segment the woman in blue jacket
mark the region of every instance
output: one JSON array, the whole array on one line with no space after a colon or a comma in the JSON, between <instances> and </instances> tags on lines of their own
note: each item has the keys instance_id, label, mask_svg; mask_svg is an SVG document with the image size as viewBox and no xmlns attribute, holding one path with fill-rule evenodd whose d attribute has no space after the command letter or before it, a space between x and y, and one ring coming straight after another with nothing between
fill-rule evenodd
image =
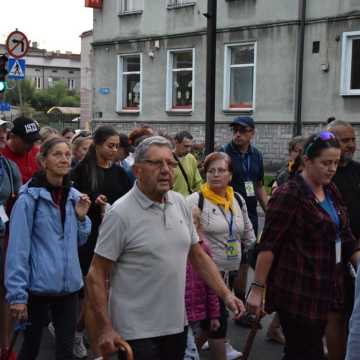
<instances>
[{"instance_id":1,"label":"woman in blue jacket","mask_svg":"<svg viewBox=\"0 0 360 360\"><path fill-rule=\"evenodd\" d=\"M78 254L78 247L86 242L91 229L91 222L86 215L90 205L89 197L80 193L72 187L68 176L71 164L71 151L65 139L56 137L51 139L42 145L39 156L43 170L37 173L20 190L20 194L11 214L9 247L6 260L5 283L10 310L15 319L22 321L28 320L30 324L25 331L23 344L18 357L19 360L33 360L37 357L41 341L42 329L50 309L56 332L56 360L73 359L73 346L77 316L78 292L83 287L83 283Z\"/></svg>"}]
</instances>

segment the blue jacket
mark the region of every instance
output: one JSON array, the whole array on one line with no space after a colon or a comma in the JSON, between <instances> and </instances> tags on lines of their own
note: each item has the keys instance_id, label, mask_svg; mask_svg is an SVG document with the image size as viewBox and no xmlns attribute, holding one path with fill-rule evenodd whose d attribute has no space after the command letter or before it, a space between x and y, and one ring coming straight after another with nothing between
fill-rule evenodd
<instances>
[{"instance_id":1,"label":"blue jacket","mask_svg":"<svg viewBox=\"0 0 360 360\"><path fill-rule=\"evenodd\" d=\"M63 225L59 208L55 204L49 191L43 187L29 187L29 182L20 188L20 195L13 208L10 220L10 232L9 245L6 259L5 284L7 291L6 299L11 304L27 304L28 292L47 295L61 295L75 292L83 288L83 283L78 254L78 247L86 242L91 229L91 220L87 217L82 223L76 218L75 205L79 198L80 193L74 188L70 188L65 205L65 219Z\"/></svg>"}]
</instances>

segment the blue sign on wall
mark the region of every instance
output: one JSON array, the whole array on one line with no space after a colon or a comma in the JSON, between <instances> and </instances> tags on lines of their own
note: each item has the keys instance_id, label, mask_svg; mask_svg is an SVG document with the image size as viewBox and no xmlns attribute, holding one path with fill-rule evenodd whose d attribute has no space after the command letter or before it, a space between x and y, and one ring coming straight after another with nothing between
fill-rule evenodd
<instances>
[{"instance_id":1,"label":"blue sign on wall","mask_svg":"<svg viewBox=\"0 0 360 360\"><path fill-rule=\"evenodd\" d=\"M110 88L102 87L103 88L99 88L98 92L101 94L106 95L110 93Z\"/></svg>"}]
</instances>

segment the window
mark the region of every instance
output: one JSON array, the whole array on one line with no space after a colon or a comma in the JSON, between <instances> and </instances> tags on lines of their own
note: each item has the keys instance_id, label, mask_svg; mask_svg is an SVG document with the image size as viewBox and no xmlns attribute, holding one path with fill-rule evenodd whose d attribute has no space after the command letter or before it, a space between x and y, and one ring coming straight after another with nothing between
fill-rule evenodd
<instances>
[{"instance_id":1,"label":"window","mask_svg":"<svg viewBox=\"0 0 360 360\"><path fill-rule=\"evenodd\" d=\"M68 86L69 90L74 90L75 88L75 79L68 79Z\"/></svg>"},{"instance_id":2,"label":"window","mask_svg":"<svg viewBox=\"0 0 360 360\"><path fill-rule=\"evenodd\" d=\"M142 59L141 54L133 54L129 55L120 55L118 58L118 74L117 107L117 111L138 112L141 110L142 92L142 84L141 82L142 78L141 74L142 68Z\"/></svg>"},{"instance_id":3,"label":"window","mask_svg":"<svg viewBox=\"0 0 360 360\"><path fill-rule=\"evenodd\" d=\"M54 81L52 77L49 77L48 80L48 86L49 88L54 87Z\"/></svg>"},{"instance_id":4,"label":"window","mask_svg":"<svg viewBox=\"0 0 360 360\"><path fill-rule=\"evenodd\" d=\"M166 111L193 111L194 95L194 61L195 53L194 49L185 49L183 50L169 50L167 60L167 75L166 98Z\"/></svg>"},{"instance_id":5,"label":"window","mask_svg":"<svg viewBox=\"0 0 360 360\"><path fill-rule=\"evenodd\" d=\"M247 43L245 44L231 44L225 46L225 55L224 62L225 66L224 73L224 102L223 106L225 111L228 110L232 111L251 110L255 109L255 89L256 67L256 43Z\"/></svg>"},{"instance_id":6,"label":"window","mask_svg":"<svg viewBox=\"0 0 360 360\"><path fill-rule=\"evenodd\" d=\"M341 95L360 95L360 31L356 32L351 32L343 33L342 40L342 49L341 72Z\"/></svg>"},{"instance_id":7,"label":"window","mask_svg":"<svg viewBox=\"0 0 360 360\"><path fill-rule=\"evenodd\" d=\"M169 0L168 4L168 8L174 8L178 7L191 6L195 5L196 2L195 1L187 0Z\"/></svg>"},{"instance_id":8,"label":"window","mask_svg":"<svg viewBox=\"0 0 360 360\"><path fill-rule=\"evenodd\" d=\"M143 8L143 0L120 0L120 9L119 13L121 14L132 13L141 13Z\"/></svg>"},{"instance_id":9,"label":"window","mask_svg":"<svg viewBox=\"0 0 360 360\"><path fill-rule=\"evenodd\" d=\"M36 89L41 89L41 77L38 77L38 76L34 78L34 84Z\"/></svg>"}]
</instances>

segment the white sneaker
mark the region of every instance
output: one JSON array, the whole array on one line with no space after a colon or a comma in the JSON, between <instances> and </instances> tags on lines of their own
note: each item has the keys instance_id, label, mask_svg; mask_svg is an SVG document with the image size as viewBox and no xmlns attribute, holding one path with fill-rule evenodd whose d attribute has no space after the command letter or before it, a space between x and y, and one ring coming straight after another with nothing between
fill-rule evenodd
<instances>
[{"instance_id":1,"label":"white sneaker","mask_svg":"<svg viewBox=\"0 0 360 360\"><path fill-rule=\"evenodd\" d=\"M52 336L54 338L56 337L55 332L55 330L53 322L49 322L48 326L48 330L49 332Z\"/></svg>"},{"instance_id":2,"label":"white sneaker","mask_svg":"<svg viewBox=\"0 0 360 360\"><path fill-rule=\"evenodd\" d=\"M81 332L77 332L75 333L74 344L73 353L76 358L84 358L88 356L88 352L84 344L83 339L83 335Z\"/></svg>"},{"instance_id":3,"label":"white sneaker","mask_svg":"<svg viewBox=\"0 0 360 360\"><path fill-rule=\"evenodd\" d=\"M232 360L239 359L243 354L239 351L235 350L229 342L225 342L225 347L227 360Z\"/></svg>"},{"instance_id":4,"label":"white sneaker","mask_svg":"<svg viewBox=\"0 0 360 360\"><path fill-rule=\"evenodd\" d=\"M202 345L201 350L202 350L204 351L209 350L210 346L209 348L209 342L207 341Z\"/></svg>"}]
</instances>

